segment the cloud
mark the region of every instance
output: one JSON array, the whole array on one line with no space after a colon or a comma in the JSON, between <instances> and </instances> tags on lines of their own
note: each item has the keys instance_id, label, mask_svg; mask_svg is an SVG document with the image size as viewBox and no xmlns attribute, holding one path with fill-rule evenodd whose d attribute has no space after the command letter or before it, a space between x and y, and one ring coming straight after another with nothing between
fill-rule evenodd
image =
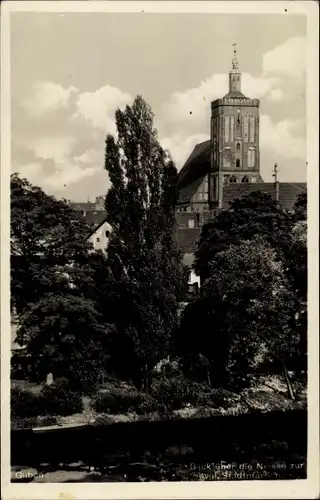
<instances>
[{"instance_id":1,"label":"cloud","mask_svg":"<svg viewBox=\"0 0 320 500\"><path fill-rule=\"evenodd\" d=\"M285 97L285 95L282 89L278 88L274 88L276 89L272 89L267 96L270 101L280 101L284 99Z\"/></svg>"},{"instance_id":2,"label":"cloud","mask_svg":"<svg viewBox=\"0 0 320 500\"><path fill-rule=\"evenodd\" d=\"M122 109L133 100L131 95L117 87L106 85L95 90L81 93L74 87L65 88L52 82L38 80L24 100L13 103L12 120L13 139L12 154L12 167L36 184L41 185L45 190L54 194L81 199L101 189L106 192L107 175L104 169L104 139L106 133L116 134L114 115L117 108ZM271 180L272 166L275 161L279 162L282 180L301 180L301 165L305 165L306 142L305 137L304 104L305 40L302 36L289 39L283 44L264 54L261 59L261 73L254 75L246 73L242 74L242 90L244 94L261 100L260 140L261 169L264 180ZM196 145L210 138L210 102L228 93L228 75L218 73L203 81L193 88L176 91L157 109L155 122L162 146L170 151L179 170L183 165Z\"/></svg>"},{"instance_id":3,"label":"cloud","mask_svg":"<svg viewBox=\"0 0 320 500\"><path fill-rule=\"evenodd\" d=\"M81 180L96 174L96 169L89 167L83 167L79 162L75 160L74 162L69 162L66 169L66 164L56 164L56 169L53 175L43 178L43 186L50 190L57 191L64 190L62 189L70 184L78 183Z\"/></svg>"},{"instance_id":4,"label":"cloud","mask_svg":"<svg viewBox=\"0 0 320 500\"><path fill-rule=\"evenodd\" d=\"M34 152L37 158L49 159L53 159L58 162L64 162L71 153L74 144L77 138L73 137L67 137L40 137L35 140L33 145L30 146Z\"/></svg>"},{"instance_id":5,"label":"cloud","mask_svg":"<svg viewBox=\"0 0 320 500\"><path fill-rule=\"evenodd\" d=\"M87 165L91 165L98 164L102 166L104 162L104 152L102 147L101 150L93 149L88 150L84 152L80 155L76 157L75 158L76 161L83 164Z\"/></svg>"},{"instance_id":6,"label":"cloud","mask_svg":"<svg viewBox=\"0 0 320 500\"><path fill-rule=\"evenodd\" d=\"M54 168L47 168L47 160L40 160L30 163L21 165L18 170L22 177L26 177L30 182L36 185L40 185L45 191L51 194L61 194L71 185L97 174L98 169L91 166L84 166L79 160L69 158L68 163L59 163L55 162L50 166Z\"/></svg>"},{"instance_id":7,"label":"cloud","mask_svg":"<svg viewBox=\"0 0 320 500\"><path fill-rule=\"evenodd\" d=\"M266 149L274 153L275 159L280 158L288 160L293 159L299 159L305 161L306 151L306 143L305 136L301 132L303 128L303 124L301 120L285 120L274 123L268 115L261 115L260 120L260 146L262 149Z\"/></svg>"},{"instance_id":8,"label":"cloud","mask_svg":"<svg viewBox=\"0 0 320 500\"><path fill-rule=\"evenodd\" d=\"M164 104L160 111L160 119L174 125L194 133L202 131L208 128L210 112L210 102L217 98L223 97L227 93L228 85L228 75L222 74L215 74L210 78L200 83L199 87L173 93L169 101ZM242 75L242 92L247 95L253 98L263 98L273 101L281 99L283 93L279 86L279 78L273 78L254 77L246 73Z\"/></svg>"},{"instance_id":9,"label":"cloud","mask_svg":"<svg viewBox=\"0 0 320 500\"><path fill-rule=\"evenodd\" d=\"M114 119L114 115L117 108L123 109L125 105L131 103L132 97L127 93L123 92L116 87L107 85L93 92L87 92L80 94L76 103L77 112L73 115L74 119L83 119L89 122L94 128L102 130L109 133L114 134L116 131Z\"/></svg>"},{"instance_id":10,"label":"cloud","mask_svg":"<svg viewBox=\"0 0 320 500\"><path fill-rule=\"evenodd\" d=\"M30 116L39 117L47 113L55 111L60 108L68 108L70 103L70 97L78 90L74 87L64 88L60 85L52 82L42 81L37 81L34 85L30 96L22 101L22 106Z\"/></svg>"},{"instance_id":11,"label":"cloud","mask_svg":"<svg viewBox=\"0 0 320 500\"><path fill-rule=\"evenodd\" d=\"M283 44L268 52L263 57L263 71L265 75L273 74L290 76L295 77L300 77L305 74L306 66L306 37L294 37L289 39Z\"/></svg>"},{"instance_id":12,"label":"cloud","mask_svg":"<svg viewBox=\"0 0 320 500\"><path fill-rule=\"evenodd\" d=\"M168 149L176 165L178 170L180 170L187 159L196 145L209 139L209 136L204 134L197 134L189 136L186 136L182 134L177 134L170 137L160 139L161 144L164 149Z\"/></svg>"}]
</instances>

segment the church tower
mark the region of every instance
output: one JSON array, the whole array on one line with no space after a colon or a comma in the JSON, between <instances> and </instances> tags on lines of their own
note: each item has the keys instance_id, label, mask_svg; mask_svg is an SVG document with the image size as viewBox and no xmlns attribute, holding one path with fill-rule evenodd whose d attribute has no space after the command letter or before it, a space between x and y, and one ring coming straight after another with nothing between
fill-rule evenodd
<instances>
[{"instance_id":1,"label":"church tower","mask_svg":"<svg viewBox=\"0 0 320 500\"><path fill-rule=\"evenodd\" d=\"M209 203L212 208L222 208L223 186L227 184L261 182L260 172L259 137L259 100L246 97L241 93L241 75L237 57L236 44L234 44L234 54L232 62L232 68L229 73L229 91L223 98L217 99L211 103L211 148L209 187Z\"/></svg>"}]
</instances>

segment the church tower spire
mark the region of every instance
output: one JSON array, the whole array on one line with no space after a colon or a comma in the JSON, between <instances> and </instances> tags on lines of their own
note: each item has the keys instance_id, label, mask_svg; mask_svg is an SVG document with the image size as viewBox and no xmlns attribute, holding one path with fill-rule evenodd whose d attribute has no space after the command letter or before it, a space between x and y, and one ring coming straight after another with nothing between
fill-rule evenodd
<instances>
[{"instance_id":1,"label":"church tower spire","mask_svg":"<svg viewBox=\"0 0 320 500\"><path fill-rule=\"evenodd\" d=\"M229 73L229 93L241 93L241 74L238 68L239 65L237 57L236 43L233 44L234 52L234 56L232 60L232 68Z\"/></svg>"}]
</instances>

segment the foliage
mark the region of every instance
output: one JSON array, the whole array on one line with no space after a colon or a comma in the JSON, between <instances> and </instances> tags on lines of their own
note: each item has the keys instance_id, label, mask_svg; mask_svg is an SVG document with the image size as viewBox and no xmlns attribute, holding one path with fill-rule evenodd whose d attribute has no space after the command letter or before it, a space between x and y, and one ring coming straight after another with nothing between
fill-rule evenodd
<instances>
[{"instance_id":1,"label":"foliage","mask_svg":"<svg viewBox=\"0 0 320 500\"><path fill-rule=\"evenodd\" d=\"M39 380L44 380L47 373L52 372L54 377L67 377L77 389L91 383L96 384L99 373L106 369L108 358L106 348L109 329L103 324L93 302L88 299L70 294L57 295L49 293L30 308L29 312L24 314L17 336L17 341L21 344L26 344L26 354L32 355L33 363L33 372L37 374Z\"/></svg>"},{"instance_id":2,"label":"foliage","mask_svg":"<svg viewBox=\"0 0 320 500\"><path fill-rule=\"evenodd\" d=\"M212 385L230 383L245 384L247 374L264 362L275 362L278 367L284 362L297 367L297 359L304 358L306 351L306 296L307 286L306 205L306 194L302 193L297 200L292 214L282 211L268 194L254 192L232 202L230 209L219 214L215 219L204 226L196 253L195 270L202 278L202 296L185 308L176 340L178 352L183 354L186 368L186 361L200 355L205 356L209 362Z\"/></svg>"},{"instance_id":3,"label":"foliage","mask_svg":"<svg viewBox=\"0 0 320 500\"><path fill-rule=\"evenodd\" d=\"M53 372L54 378L64 376L69 378L75 389L87 391L94 387L107 369L108 356L107 351L108 335L113 328L105 323L99 296L102 279L106 279L108 275L105 259L102 254L91 254L87 237L89 229L84 220L73 211L64 200L58 200L44 193L40 188L33 186L25 179L21 179L17 174L12 174L11 179L11 288L12 306L18 315L19 325L16 340L18 344L27 346L23 353L25 363L19 363L19 354L14 362L24 366L25 374L43 382L48 372ZM102 287L101 296L105 292Z\"/></svg>"},{"instance_id":4,"label":"foliage","mask_svg":"<svg viewBox=\"0 0 320 500\"><path fill-rule=\"evenodd\" d=\"M178 340L180 348L188 352L196 352L204 354L210 361L213 384L226 383L235 377L244 379L248 373L253 370L256 357L266 345L269 354L279 360L286 359L291 356L292 352L298 341L292 323L292 310L294 303L281 262L274 249L261 238L258 237L238 245L232 245L226 250L218 253L209 265L210 275L203 284L203 297L186 308L181 327L181 336Z\"/></svg>"},{"instance_id":5,"label":"foliage","mask_svg":"<svg viewBox=\"0 0 320 500\"><path fill-rule=\"evenodd\" d=\"M72 390L68 384L54 384L50 386L44 386L39 397L41 404L43 415L58 415L65 416L83 412L83 406L81 394Z\"/></svg>"},{"instance_id":6,"label":"foliage","mask_svg":"<svg viewBox=\"0 0 320 500\"><path fill-rule=\"evenodd\" d=\"M210 274L209 267L211 262L219 252L227 249L231 245L238 245L259 235L276 250L279 257L282 257L283 253L289 244L287 236L291 226L291 220L289 214L278 208L276 203L268 194L256 191L235 200L231 204L229 209L222 212L216 216L214 220L209 222L203 227L198 247L195 256L195 267L196 273L200 275L202 279L206 279Z\"/></svg>"},{"instance_id":7,"label":"foliage","mask_svg":"<svg viewBox=\"0 0 320 500\"><path fill-rule=\"evenodd\" d=\"M47 415L51 416L58 415L71 415L78 412L82 412L82 399L80 394L75 392L65 385L54 385L50 386L44 386L39 394L34 394L29 390L24 390L15 386L11 390L11 415L13 419L34 417L38 416Z\"/></svg>"},{"instance_id":8,"label":"foliage","mask_svg":"<svg viewBox=\"0 0 320 500\"><path fill-rule=\"evenodd\" d=\"M89 244L85 242L85 237L88 233L88 227L83 219L78 216L68 205L64 200L58 200L46 194L38 187L31 185L26 179L22 179L16 174L12 174L11 179L11 296L12 305L19 315L26 311L47 293L60 293L64 291L70 291L70 286L75 280L79 283L85 283L87 279L84 271L88 261L88 254Z\"/></svg>"},{"instance_id":9,"label":"foliage","mask_svg":"<svg viewBox=\"0 0 320 500\"><path fill-rule=\"evenodd\" d=\"M170 411L176 410L182 408L188 404L195 406L208 403L211 399L210 394L210 388L202 384L200 384L187 379L183 376L165 377L154 378L150 393L153 398L157 401L159 406Z\"/></svg>"},{"instance_id":10,"label":"foliage","mask_svg":"<svg viewBox=\"0 0 320 500\"><path fill-rule=\"evenodd\" d=\"M112 414L122 413L126 413L131 410L135 410L143 403L144 397L143 393L140 392L135 389L112 388L108 392L104 393L100 393L95 396L92 403L93 408L98 412L108 412Z\"/></svg>"},{"instance_id":11,"label":"foliage","mask_svg":"<svg viewBox=\"0 0 320 500\"><path fill-rule=\"evenodd\" d=\"M17 387L13 387L11 390L11 419L29 417L34 417L40 414L41 408L39 401L39 397L34 394L29 390L23 390Z\"/></svg>"},{"instance_id":12,"label":"foliage","mask_svg":"<svg viewBox=\"0 0 320 500\"><path fill-rule=\"evenodd\" d=\"M294 221L306 221L307 219L307 191L305 190L298 195L294 205Z\"/></svg>"},{"instance_id":13,"label":"foliage","mask_svg":"<svg viewBox=\"0 0 320 500\"><path fill-rule=\"evenodd\" d=\"M176 248L174 240L177 171L168 153L161 148L153 124L153 116L150 108L139 95L131 106L127 106L124 111L118 109L115 115L117 130L117 139L110 135L106 137L105 166L112 184L107 194L105 204L108 220L113 229L108 246L108 265L112 271L113 277L110 281L106 305L113 301L113 307L105 306L111 314L110 321L116 324L118 333L116 341L121 340L125 352L124 359L131 358L130 371L138 386L150 371L153 365L167 353L170 347L170 334L176 323L178 301L182 288L182 273L179 254Z\"/></svg>"}]
</instances>

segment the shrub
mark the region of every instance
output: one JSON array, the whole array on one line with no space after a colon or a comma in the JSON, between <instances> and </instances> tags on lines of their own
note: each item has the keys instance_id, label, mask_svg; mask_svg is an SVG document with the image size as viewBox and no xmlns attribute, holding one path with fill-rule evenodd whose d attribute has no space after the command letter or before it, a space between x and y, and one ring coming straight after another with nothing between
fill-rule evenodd
<instances>
[{"instance_id":1,"label":"shrub","mask_svg":"<svg viewBox=\"0 0 320 500\"><path fill-rule=\"evenodd\" d=\"M49 386L43 386L39 397L42 415L57 415L66 416L82 412L83 406L81 394L72 390L67 382L63 381L62 383Z\"/></svg>"},{"instance_id":2,"label":"shrub","mask_svg":"<svg viewBox=\"0 0 320 500\"><path fill-rule=\"evenodd\" d=\"M211 389L210 399L212 404L210 405L216 408L222 408L226 409L232 406L239 398L235 394L223 389L213 389L212 391Z\"/></svg>"},{"instance_id":3,"label":"shrub","mask_svg":"<svg viewBox=\"0 0 320 500\"><path fill-rule=\"evenodd\" d=\"M14 418L34 417L39 415L40 410L39 397L34 394L29 390L23 390L18 387L13 387L11 390L11 417Z\"/></svg>"},{"instance_id":4,"label":"shrub","mask_svg":"<svg viewBox=\"0 0 320 500\"><path fill-rule=\"evenodd\" d=\"M140 415L157 412L162 413L165 411L165 407L158 401L153 397L149 395L146 394L143 399L143 400L140 404L136 409L136 412Z\"/></svg>"},{"instance_id":5,"label":"shrub","mask_svg":"<svg viewBox=\"0 0 320 500\"><path fill-rule=\"evenodd\" d=\"M131 410L135 410L143 403L144 399L144 395L135 389L131 389L111 388L108 392L99 394L95 396L92 402L93 408L98 412L107 412L115 414L120 413L125 413Z\"/></svg>"},{"instance_id":6,"label":"shrub","mask_svg":"<svg viewBox=\"0 0 320 500\"><path fill-rule=\"evenodd\" d=\"M152 385L151 394L157 401L159 405L172 410L176 410L182 408L188 403L192 405L205 404L210 401L210 393L209 389L206 385L190 381L181 375L180 377L176 377L168 378L166 377L155 379Z\"/></svg>"}]
</instances>

